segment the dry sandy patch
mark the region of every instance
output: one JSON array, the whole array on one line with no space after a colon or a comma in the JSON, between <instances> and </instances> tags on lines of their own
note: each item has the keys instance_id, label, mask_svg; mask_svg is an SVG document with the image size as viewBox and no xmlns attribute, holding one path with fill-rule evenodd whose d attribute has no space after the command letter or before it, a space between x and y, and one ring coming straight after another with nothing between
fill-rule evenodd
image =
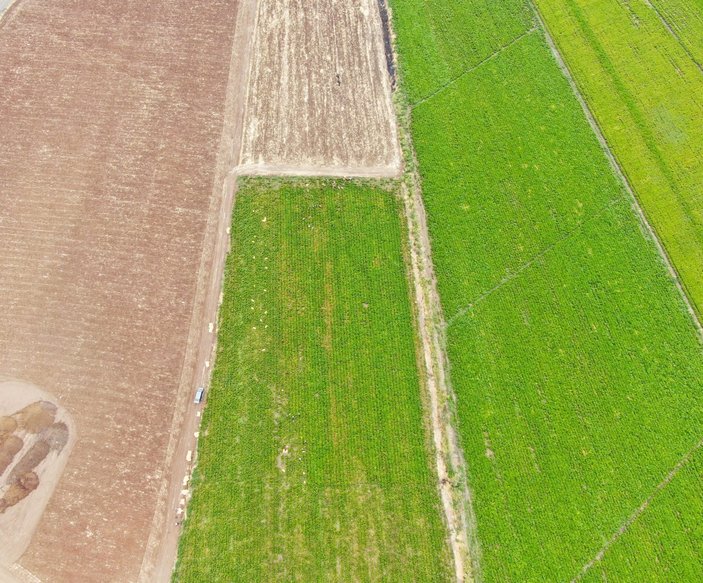
<instances>
[{"instance_id":1,"label":"dry sandy patch","mask_svg":"<svg viewBox=\"0 0 703 583\"><path fill-rule=\"evenodd\" d=\"M375 176L397 176L401 168L401 156L392 97L391 81L385 56L382 23L377 0L290 0L259 2L245 129L242 144L240 174Z\"/></svg>"}]
</instances>

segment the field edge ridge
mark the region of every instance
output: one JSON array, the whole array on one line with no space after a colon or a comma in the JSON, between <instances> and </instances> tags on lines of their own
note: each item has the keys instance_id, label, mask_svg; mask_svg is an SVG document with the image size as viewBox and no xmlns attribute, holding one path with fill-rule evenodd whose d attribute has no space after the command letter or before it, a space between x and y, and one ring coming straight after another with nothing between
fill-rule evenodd
<instances>
[{"instance_id":1,"label":"field edge ridge","mask_svg":"<svg viewBox=\"0 0 703 583\"><path fill-rule=\"evenodd\" d=\"M423 387L430 409L428 413L435 457L435 468L449 544L454 562L456 581L460 583L472 583L480 581L480 547L466 462L458 437L456 410L456 396L451 384L446 335L447 326L437 285L418 160L412 137L412 105L405 89L402 69L398 65L397 37L394 30L393 2L388 2L390 37L397 75L394 103L398 124L399 137L404 159L404 170L401 180L401 193L407 233L410 263L408 267L414 296L413 301L423 359Z\"/></svg>"}]
</instances>

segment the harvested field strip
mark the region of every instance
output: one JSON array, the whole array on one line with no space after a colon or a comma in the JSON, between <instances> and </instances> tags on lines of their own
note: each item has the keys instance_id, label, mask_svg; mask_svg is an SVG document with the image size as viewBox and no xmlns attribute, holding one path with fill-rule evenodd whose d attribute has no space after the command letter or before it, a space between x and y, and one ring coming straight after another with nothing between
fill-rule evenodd
<instances>
[{"instance_id":1,"label":"harvested field strip","mask_svg":"<svg viewBox=\"0 0 703 583\"><path fill-rule=\"evenodd\" d=\"M248 180L238 194L220 323L217 361L203 424L193 497L182 540L176 581L332 581L450 581L452 569L423 416L412 316L402 245L405 237L396 194L345 182L275 182Z\"/></svg>"},{"instance_id":2,"label":"harvested field strip","mask_svg":"<svg viewBox=\"0 0 703 583\"><path fill-rule=\"evenodd\" d=\"M585 576L618 575L626 581L630 564L641 557L644 563L631 571L646 575L634 580L671 580L671 572L703 577L699 559L703 536L687 509L700 506L699 453L659 490L660 483L703 436L703 357L695 329L655 247L631 207L629 195L616 177L541 32L529 35L413 110L413 137L420 167L440 294L446 315L455 315L447 332L452 379L481 548L481 572L483 581L568 581L576 578L625 524L625 531ZM400 64L411 97L443 85L413 66L418 54L443 54L430 23L440 19L478 35L497 26L489 14L456 23L455 15L470 13L471 1L454 4L425 2L423 10L436 13L424 22L401 0L393 3ZM490 56L506 43L493 35L480 50ZM649 499L651 503L629 524L630 517ZM469 57L463 68L476 65Z\"/></svg>"},{"instance_id":3,"label":"harvested field strip","mask_svg":"<svg viewBox=\"0 0 703 583\"><path fill-rule=\"evenodd\" d=\"M240 174L277 175L397 176L400 172L400 153L391 92L391 85L385 56L381 17L377 0L288 0L284 2L259 2L246 119L242 143Z\"/></svg>"},{"instance_id":4,"label":"harvested field strip","mask_svg":"<svg viewBox=\"0 0 703 583\"><path fill-rule=\"evenodd\" d=\"M614 0L603 0L585 9L583 2L570 0L537 0L537 5L557 45L624 172L641 202L645 213L665 247L699 316L703 315L703 203L699 194L703 178L703 125L700 120L703 109L703 75L691 52L679 42L652 6L645 3L621 3Z\"/></svg>"}]
</instances>

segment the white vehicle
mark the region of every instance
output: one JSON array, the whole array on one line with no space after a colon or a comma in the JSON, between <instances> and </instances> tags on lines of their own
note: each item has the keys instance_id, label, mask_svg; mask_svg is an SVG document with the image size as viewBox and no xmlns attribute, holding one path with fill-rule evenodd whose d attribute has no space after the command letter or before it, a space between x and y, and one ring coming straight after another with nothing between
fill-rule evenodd
<instances>
[{"instance_id":1,"label":"white vehicle","mask_svg":"<svg viewBox=\"0 0 703 583\"><path fill-rule=\"evenodd\" d=\"M205 391L204 387L199 387L201 388L198 388L195 395L194 402L195 404L199 404L202 403L204 397Z\"/></svg>"}]
</instances>

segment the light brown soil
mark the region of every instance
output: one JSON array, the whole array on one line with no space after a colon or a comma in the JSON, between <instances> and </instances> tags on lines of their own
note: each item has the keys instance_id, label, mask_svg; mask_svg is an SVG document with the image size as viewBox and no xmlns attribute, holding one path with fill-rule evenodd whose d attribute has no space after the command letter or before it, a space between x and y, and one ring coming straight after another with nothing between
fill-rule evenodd
<instances>
[{"instance_id":1,"label":"light brown soil","mask_svg":"<svg viewBox=\"0 0 703 583\"><path fill-rule=\"evenodd\" d=\"M241 158L241 174L397 176L401 169L401 156L391 95L391 85L384 54L382 27L377 0L288 0L284 2L259 2L251 80Z\"/></svg>"},{"instance_id":2,"label":"light brown soil","mask_svg":"<svg viewBox=\"0 0 703 583\"><path fill-rule=\"evenodd\" d=\"M22 383L0 381L0 450L5 454L0 465L0 564L8 566L18 559L25 550L48 502L60 478L76 439L75 426L67 411L50 395L33 386Z\"/></svg>"},{"instance_id":3,"label":"light brown soil","mask_svg":"<svg viewBox=\"0 0 703 583\"><path fill-rule=\"evenodd\" d=\"M218 227L222 215L222 178L217 176L238 0L217 0L196 4L164 0L150 2L93 0L18 0L0 23L0 228L0 375L32 382L53 394L75 420L78 439L20 565L0 569L0 576L30 581L29 571L45 582L79 582L153 581L159 536L172 512L166 501L178 436L201 369L197 367L208 298ZM12 509L35 508L36 489Z\"/></svg>"}]
</instances>

